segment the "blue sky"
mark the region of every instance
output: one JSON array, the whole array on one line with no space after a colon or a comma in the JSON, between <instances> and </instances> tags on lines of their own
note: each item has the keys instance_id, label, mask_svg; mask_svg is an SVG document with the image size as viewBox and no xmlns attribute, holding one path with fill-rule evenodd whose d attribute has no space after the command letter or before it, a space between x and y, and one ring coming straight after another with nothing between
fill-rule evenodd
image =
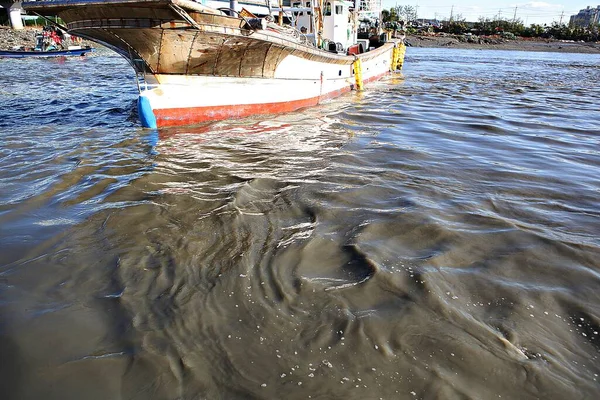
<instances>
[{"instance_id":1,"label":"blue sky","mask_svg":"<svg viewBox=\"0 0 600 400\"><path fill-rule=\"evenodd\" d=\"M560 22L562 14L562 22L568 23L570 16L589 6L595 8L600 4L600 0L595 0L596 3L575 0L545 1L532 1L526 2L510 1L501 1L445 0L383 0L383 8L388 9L397 5L409 5L418 8L418 18L436 19L448 19L451 13L455 16L460 15L470 21L477 21L481 16L493 19L499 15L504 19L512 20L516 13L516 17L527 25L534 23L539 24L550 24L554 21Z\"/></svg>"}]
</instances>

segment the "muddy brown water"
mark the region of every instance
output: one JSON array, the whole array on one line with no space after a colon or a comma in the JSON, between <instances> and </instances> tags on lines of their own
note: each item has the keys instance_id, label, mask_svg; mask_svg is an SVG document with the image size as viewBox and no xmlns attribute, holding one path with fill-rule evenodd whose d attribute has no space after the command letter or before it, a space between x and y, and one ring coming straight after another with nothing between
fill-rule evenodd
<instances>
[{"instance_id":1,"label":"muddy brown water","mask_svg":"<svg viewBox=\"0 0 600 400\"><path fill-rule=\"evenodd\" d=\"M0 129L0 398L7 399L590 399L600 394L600 240L599 56L566 54L409 48L403 73L311 109L285 115L221 122L199 127L156 131L140 129L135 109L136 83L127 63L107 52L85 60L1 60Z\"/></svg>"}]
</instances>

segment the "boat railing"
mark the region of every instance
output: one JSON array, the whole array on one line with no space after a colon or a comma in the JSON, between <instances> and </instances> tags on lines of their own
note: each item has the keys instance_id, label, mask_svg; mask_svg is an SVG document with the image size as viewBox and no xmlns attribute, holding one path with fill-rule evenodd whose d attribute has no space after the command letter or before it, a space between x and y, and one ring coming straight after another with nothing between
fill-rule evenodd
<instances>
[{"instance_id":1,"label":"boat railing","mask_svg":"<svg viewBox=\"0 0 600 400\"><path fill-rule=\"evenodd\" d=\"M217 9L226 14L235 15L244 21L247 27L254 31L261 30L274 32L293 39L298 43L311 46L314 45L309 36L301 32L294 27L287 25L280 25L276 23L271 15L268 15L262 18L245 16L243 13L229 8L222 7Z\"/></svg>"},{"instance_id":2,"label":"boat railing","mask_svg":"<svg viewBox=\"0 0 600 400\"><path fill-rule=\"evenodd\" d=\"M141 93L146 91L151 90L159 86L158 84L154 84L150 83L146 80L146 76L147 75L142 72L136 70L136 83L138 88L138 92Z\"/></svg>"},{"instance_id":3,"label":"boat railing","mask_svg":"<svg viewBox=\"0 0 600 400\"><path fill-rule=\"evenodd\" d=\"M304 34L294 27L289 25L280 25L275 23L272 16L268 16L264 18L267 22L266 29L294 39L294 41L298 42L305 45L314 46L314 43L310 40L308 35Z\"/></svg>"},{"instance_id":4,"label":"boat railing","mask_svg":"<svg viewBox=\"0 0 600 400\"><path fill-rule=\"evenodd\" d=\"M153 89L159 85L149 83L146 79L146 64L143 59L135 57L133 52L129 48L129 59L132 66L135 72L136 76L136 83L138 88L138 92L142 93L141 92Z\"/></svg>"},{"instance_id":5,"label":"boat railing","mask_svg":"<svg viewBox=\"0 0 600 400\"><path fill-rule=\"evenodd\" d=\"M239 12L230 8L226 8L222 7L217 9L219 11L230 16L234 16L235 15L244 21L247 26L253 30L260 29L265 29L265 24L262 18L252 17L248 17L243 14L243 12Z\"/></svg>"}]
</instances>

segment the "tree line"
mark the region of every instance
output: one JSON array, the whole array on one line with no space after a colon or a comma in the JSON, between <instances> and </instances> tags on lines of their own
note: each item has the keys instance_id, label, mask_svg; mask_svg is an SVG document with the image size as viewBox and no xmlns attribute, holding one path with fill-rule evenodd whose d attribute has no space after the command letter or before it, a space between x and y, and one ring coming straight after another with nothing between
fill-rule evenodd
<instances>
[{"instance_id":1,"label":"tree line","mask_svg":"<svg viewBox=\"0 0 600 400\"><path fill-rule=\"evenodd\" d=\"M532 24L526 27L521 19L517 18L510 19L497 16L493 18L481 17L475 22L469 22L460 14L452 15L439 21L433 21L421 19L417 19L417 11L415 7L401 5L382 11L383 22L391 29L404 29L409 34L421 31L440 32L459 35L469 33L482 36L488 36L501 34L507 37L518 36L532 38L542 38L564 40L587 41L599 41L600 24L592 24L586 27L582 27L554 21L549 25Z\"/></svg>"}]
</instances>

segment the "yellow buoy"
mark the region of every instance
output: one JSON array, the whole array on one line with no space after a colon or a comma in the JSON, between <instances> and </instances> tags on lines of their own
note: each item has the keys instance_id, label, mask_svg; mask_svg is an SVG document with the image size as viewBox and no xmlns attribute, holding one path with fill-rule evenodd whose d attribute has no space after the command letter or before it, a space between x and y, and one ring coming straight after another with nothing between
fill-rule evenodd
<instances>
[{"instance_id":1,"label":"yellow buoy","mask_svg":"<svg viewBox=\"0 0 600 400\"><path fill-rule=\"evenodd\" d=\"M406 51L406 46L402 42L398 43L397 43L392 52L392 55L391 70L394 71L401 69L402 69L403 64Z\"/></svg>"},{"instance_id":2,"label":"yellow buoy","mask_svg":"<svg viewBox=\"0 0 600 400\"><path fill-rule=\"evenodd\" d=\"M362 66L360 58L356 58L353 64L353 67L355 75L356 90L361 91L359 90L364 90L363 89Z\"/></svg>"}]
</instances>

